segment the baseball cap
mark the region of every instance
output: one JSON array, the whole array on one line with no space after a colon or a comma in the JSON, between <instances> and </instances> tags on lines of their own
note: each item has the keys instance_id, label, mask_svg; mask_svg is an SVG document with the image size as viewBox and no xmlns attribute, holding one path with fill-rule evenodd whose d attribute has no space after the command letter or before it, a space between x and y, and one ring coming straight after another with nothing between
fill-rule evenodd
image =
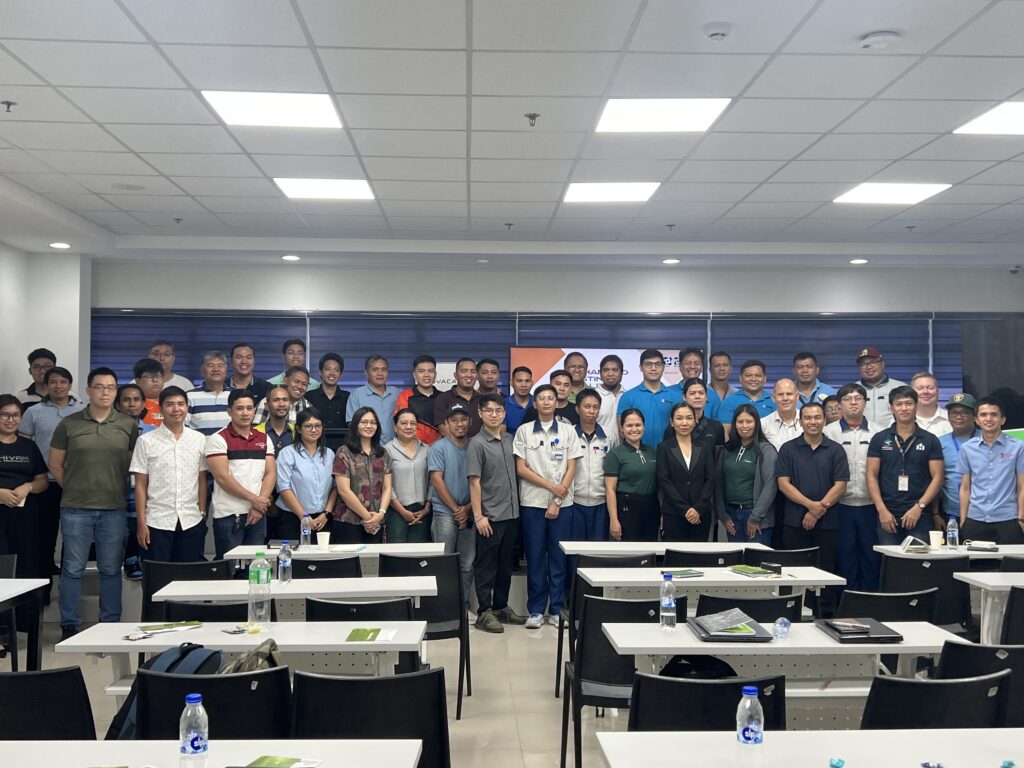
<instances>
[{"instance_id":1,"label":"baseball cap","mask_svg":"<svg viewBox=\"0 0 1024 768\"><path fill-rule=\"evenodd\" d=\"M469 417L469 412L465 405L458 403L450 405L446 414L446 419L450 418L454 415L459 414L463 414Z\"/></svg>"},{"instance_id":2,"label":"baseball cap","mask_svg":"<svg viewBox=\"0 0 1024 768\"><path fill-rule=\"evenodd\" d=\"M874 358L883 359L883 355L877 348L871 347L861 348L858 352L856 360L858 362L864 358Z\"/></svg>"},{"instance_id":3,"label":"baseball cap","mask_svg":"<svg viewBox=\"0 0 1024 768\"><path fill-rule=\"evenodd\" d=\"M948 409L954 406L961 406L969 409L973 412L976 411L977 403L975 397L968 393L961 393L963 392L952 395L946 405L947 409Z\"/></svg>"}]
</instances>

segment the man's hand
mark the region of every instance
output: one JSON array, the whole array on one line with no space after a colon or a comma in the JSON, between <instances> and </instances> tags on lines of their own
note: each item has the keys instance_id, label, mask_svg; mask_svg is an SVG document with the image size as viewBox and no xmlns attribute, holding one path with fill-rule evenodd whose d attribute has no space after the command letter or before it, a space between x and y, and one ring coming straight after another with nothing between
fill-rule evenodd
<instances>
[{"instance_id":1,"label":"man's hand","mask_svg":"<svg viewBox=\"0 0 1024 768\"><path fill-rule=\"evenodd\" d=\"M813 529L818 521L818 517L811 513L812 512L807 512L804 516L802 523L803 528L808 531Z\"/></svg>"},{"instance_id":2,"label":"man's hand","mask_svg":"<svg viewBox=\"0 0 1024 768\"><path fill-rule=\"evenodd\" d=\"M136 537L139 547L147 551L150 543L150 534L148 526L144 521L138 519L137 524Z\"/></svg>"},{"instance_id":3,"label":"man's hand","mask_svg":"<svg viewBox=\"0 0 1024 768\"><path fill-rule=\"evenodd\" d=\"M557 519L559 515L560 511L560 505L556 502L552 502L554 503L549 504L546 510L545 514L545 518L551 520Z\"/></svg>"},{"instance_id":4,"label":"man's hand","mask_svg":"<svg viewBox=\"0 0 1024 768\"><path fill-rule=\"evenodd\" d=\"M622 535L622 526L618 519L610 521L610 535L613 540L617 541L621 541Z\"/></svg>"},{"instance_id":5,"label":"man's hand","mask_svg":"<svg viewBox=\"0 0 1024 768\"><path fill-rule=\"evenodd\" d=\"M566 484L553 483L548 484L548 490L560 499L565 498L569 492L569 488Z\"/></svg>"},{"instance_id":6,"label":"man's hand","mask_svg":"<svg viewBox=\"0 0 1024 768\"><path fill-rule=\"evenodd\" d=\"M255 507L250 507L247 517L246 526L251 526L258 523L263 516L263 512Z\"/></svg>"},{"instance_id":7,"label":"man's hand","mask_svg":"<svg viewBox=\"0 0 1024 768\"><path fill-rule=\"evenodd\" d=\"M901 524L904 529L912 529L918 522L920 518L922 510L916 503L913 506L904 512L901 520Z\"/></svg>"},{"instance_id":8,"label":"man's hand","mask_svg":"<svg viewBox=\"0 0 1024 768\"><path fill-rule=\"evenodd\" d=\"M883 510L878 512L879 518L879 522L883 530L889 533L896 533L898 526L896 519L888 510Z\"/></svg>"},{"instance_id":9,"label":"man's hand","mask_svg":"<svg viewBox=\"0 0 1024 768\"><path fill-rule=\"evenodd\" d=\"M262 514L266 513L269 509L270 505L270 498L257 496L251 503L252 509L256 510Z\"/></svg>"},{"instance_id":10,"label":"man's hand","mask_svg":"<svg viewBox=\"0 0 1024 768\"><path fill-rule=\"evenodd\" d=\"M699 525L701 521L700 513L695 508L691 507L686 512L684 516L687 522L693 525Z\"/></svg>"},{"instance_id":11,"label":"man's hand","mask_svg":"<svg viewBox=\"0 0 1024 768\"><path fill-rule=\"evenodd\" d=\"M748 522L747 527L747 533L748 539L753 540L761 534L761 526L755 523Z\"/></svg>"},{"instance_id":12,"label":"man's hand","mask_svg":"<svg viewBox=\"0 0 1024 768\"><path fill-rule=\"evenodd\" d=\"M476 519L475 523L475 527L478 534L486 538L490 537L493 531L488 518L486 516L482 516Z\"/></svg>"},{"instance_id":13,"label":"man's hand","mask_svg":"<svg viewBox=\"0 0 1024 768\"><path fill-rule=\"evenodd\" d=\"M467 522L470 511L470 505L466 504L459 506L453 510L453 517L460 528L464 528Z\"/></svg>"},{"instance_id":14,"label":"man's hand","mask_svg":"<svg viewBox=\"0 0 1024 768\"><path fill-rule=\"evenodd\" d=\"M12 508L17 507L20 502L20 500L16 493L12 490L6 489L0 489L0 504Z\"/></svg>"}]
</instances>

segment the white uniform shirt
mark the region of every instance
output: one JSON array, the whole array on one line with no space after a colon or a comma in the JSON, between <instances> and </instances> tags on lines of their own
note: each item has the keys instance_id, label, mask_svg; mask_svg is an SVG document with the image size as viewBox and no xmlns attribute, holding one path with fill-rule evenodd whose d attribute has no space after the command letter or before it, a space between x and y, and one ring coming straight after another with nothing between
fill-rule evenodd
<instances>
[{"instance_id":1,"label":"white uniform shirt","mask_svg":"<svg viewBox=\"0 0 1024 768\"><path fill-rule=\"evenodd\" d=\"M799 419L799 412L794 414L793 423L787 424L776 412L761 418L761 430L766 438L778 451L784 443L797 437L803 433L803 429Z\"/></svg>"},{"instance_id":2,"label":"white uniform shirt","mask_svg":"<svg viewBox=\"0 0 1024 768\"><path fill-rule=\"evenodd\" d=\"M862 379L859 383L865 388L867 395L866 405L863 417L880 430L887 428L893 424L894 418L889 406L889 393L898 387L906 386L904 382L884 377L882 381L874 387L870 387Z\"/></svg>"},{"instance_id":3,"label":"white uniform shirt","mask_svg":"<svg viewBox=\"0 0 1024 768\"><path fill-rule=\"evenodd\" d=\"M205 455L206 439L200 432L184 427L179 439L166 427L162 425L138 437L129 468L130 473L148 476L146 511L146 522L149 527L166 531L174 531L180 520L182 530L190 529L202 521L203 516L199 509L198 486L199 472L207 470Z\"/></svg>"},{"instance_id":4,"label":"white uniform shirt","mask_svg":"<svg viewBox=\"0 0 1024 768\"><path fill-rule=\"evenodd\" d=\"M606 435L618 439L619 431L617 413L619 401L624 391L620 384L619 391L614 393L606 389L603 384L598 384L595 389L601 397L601 405L597 421L602 428Z\"/></svg>"},{"instance_id":5,"label":"white uniform shirt","mask_svg":"<svg viewBox=\"0 0 1024 768\"><path fill-rule=\"evenodd\" d=\"M826 425L823 430L824 436L840 444L847 456L850 473L847 489L840 499L841 504L852 506L869 506L873 504L866 488L866 461L868 449L872 436L881 430L865 418L856 430L851 428L844 419L840 420Z\"/></svg>"},{"instance_id":6,"label":"white uniform shirt","mask_svg":"<svg viewBox=\"0 0 1024 768\"><path fill-rule=\"evenodd\" d=\"M925 418L919 414L917 417L917 423L923 429L938 437L952 432L952 428L948 418L948 413L946 409L938 407L935 414L930 418Z\"/></svg>"},{"instance_id":7,"label":"white uniform shirt","mask_svg":"<svg viewBox=\"0 0 1024 768\"><path fill-rule=\"evenodd\" d=\"M595 433L592 439L588 441L579 426L575 427L582 453L577 462L573 488L575 502L587 506L595 506L606 503L606 495L604 480L604 461L609 451L620 442L616 436L607 434L601 425L597 423Z\"/></svg>"},{"instance_id":8,"label":"white uniform shirt","mask_svg":"<svg viewBox=\"0 0 1024 768\"><path fill-rule=\"evenodd\" d=\"M525 460L529 468L550 482L560 482L566 473L568 460L581 458L582 450L574 426L566 422L555 420L545 429L540 419L519 426L513 441L513 455ZM550 491L520 478L519 485L520 505L524 507L546 508L555 498ZM574 488L570 487L560 506L565 509L574 503Z\"/></svg>"}]
</instances>

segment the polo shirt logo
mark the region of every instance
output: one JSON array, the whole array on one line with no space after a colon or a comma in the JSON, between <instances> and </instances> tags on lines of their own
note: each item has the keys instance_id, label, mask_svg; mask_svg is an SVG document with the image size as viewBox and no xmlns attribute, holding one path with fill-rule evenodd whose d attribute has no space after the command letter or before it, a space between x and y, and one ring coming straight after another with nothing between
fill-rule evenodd
<instances>
[{"instance_id":1,"label":"polo shirt logo","mask_svg":"<svg viewBox=\"0 0 1024 768\"><path fill-rule=\"evenodd\" d=\"M923 451L925 450L925 446L922 442L922 444L918 444L915 449L915 450L919 451Z\"/></svg>"}]
</instances>

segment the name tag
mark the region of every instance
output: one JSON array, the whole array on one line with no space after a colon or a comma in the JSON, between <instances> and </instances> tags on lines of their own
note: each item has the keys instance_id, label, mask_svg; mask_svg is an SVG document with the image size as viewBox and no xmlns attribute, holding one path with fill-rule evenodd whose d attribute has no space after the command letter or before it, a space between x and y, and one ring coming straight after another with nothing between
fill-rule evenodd
<instances>
[{"instance_id":1,"label":"name tag","mask_svg":"<svg viewBox=\"0 0 1024 768\"><path fill-rule=\"evenodd\" d=\"M909 476L905 474L901 474L898 478L898 491L903 492L909 491Z\"/></svg>"}]
</instances>

